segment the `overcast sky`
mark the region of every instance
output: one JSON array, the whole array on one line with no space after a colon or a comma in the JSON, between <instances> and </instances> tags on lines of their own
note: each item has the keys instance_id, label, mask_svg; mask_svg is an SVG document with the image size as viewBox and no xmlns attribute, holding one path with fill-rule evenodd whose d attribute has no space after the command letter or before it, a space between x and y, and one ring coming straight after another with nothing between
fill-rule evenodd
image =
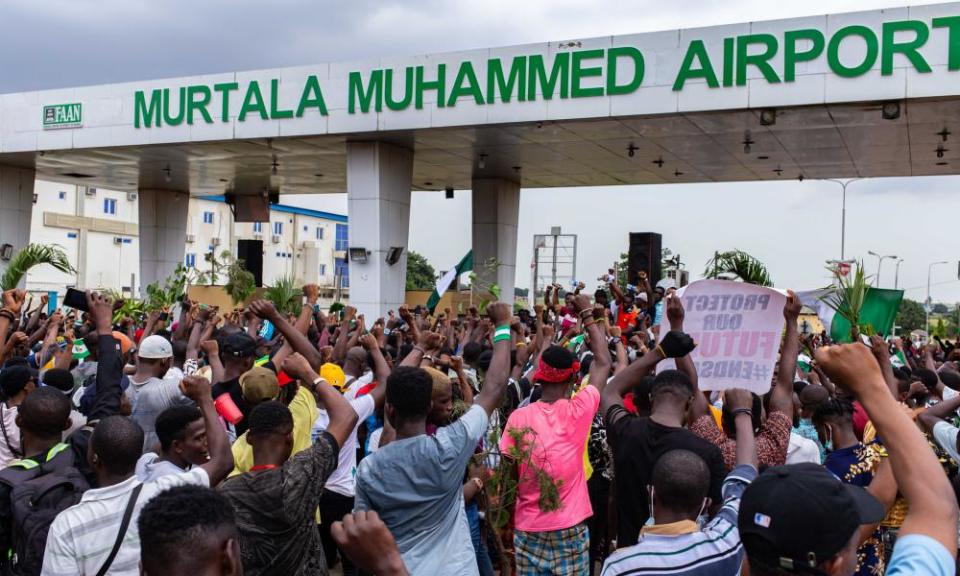
<instances>
[{"instance_id":1,"label":"overcast sky","mask_svg":"<svg viewBox=\"0 0 960 576\"><path fill-rule=\"evenodd\" d=\"M906 0L809 0L802 2L687 0L681 2L594 0L490 0L468 2L449 0L349 0L333 2L286 0L4 0L0 6L0 92L104 83L497 46L920 4ZM553 224L579 236L579 278L592 282L626 248L628 231L658 231L696 277L715 250L742 248L766 262L777 286L805 289L825 284L824 260L840 256L840 196L838 185L809 181L797 182L523 190L518 245L518 286L528 286L533 233L546 233ZM952 264L934 269L933 299L960 302L957 260L960 256L956 220L960 218L960 178L873 179L850 184L848 195L847 257L863 257L874 274L877 260L867 255L868 250L901 256L900 285L912 299L925 298L928 263L949 259ZM470 192L458 192L455 200L445 200L442 194L414 193L410 248L426 255L439 270L452 266L470 246ZM309 198L283 197L285 203L346 212L344 195ZM886 261L881 285L893 286L893 265Z\"/></svg>"}]
</instances>

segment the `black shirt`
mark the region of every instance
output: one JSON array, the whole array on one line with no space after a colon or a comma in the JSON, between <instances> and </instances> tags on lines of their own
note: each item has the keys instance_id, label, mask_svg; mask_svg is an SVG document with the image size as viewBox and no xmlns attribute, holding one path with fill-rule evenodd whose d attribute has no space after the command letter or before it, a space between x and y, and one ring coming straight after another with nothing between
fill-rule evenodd
<instances>
[{"instance_id":1,"label":"black shirt","mask_svg":"<svg viewBox=\"0 0 960 576\"><path fill-rule=\"evenodd\" d=\"M652 474L654 466L661 455L676 449L688 450L702 457L710 470L711 483L708 495L715 504L721 502L721 488L725 473L722 454L715 445L695 435L686 428L664 426L646 417L639 417L629 412L622 405L613 405L608 411L605 418L608 442L612 450L614 460L618 522L617 548L621 548L637 544L639 531L650 515L647 488L652 482Z\"/></svg>"},{"instance_id":2,"label":"black shirt","mask_svg":"<svg viewBox=\"0 0 960 576\"><path fill-rule=\"evenodd\" d=\"M239 383L239 377L233 379L217 383L213 385L211 390L212 396L215 400L220 396L225 393L229 394L234 403L243 415L242 419L234 425L234 429L238 438L247 431L248 425L248 419L252 408L243 400L242 389Z\"/></svg>"}]
</instances>

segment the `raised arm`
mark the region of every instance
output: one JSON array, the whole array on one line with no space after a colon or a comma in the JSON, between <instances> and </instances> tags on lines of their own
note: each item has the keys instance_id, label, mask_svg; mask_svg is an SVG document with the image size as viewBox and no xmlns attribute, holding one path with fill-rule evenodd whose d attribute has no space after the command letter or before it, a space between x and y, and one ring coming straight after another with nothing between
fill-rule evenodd
<instances>
[{"instance_id":1,"label":"raised arm","mask_svg":"<svg viewBox=\"0 0 960 576\"><path fill-rule=\"evenodd\" d=\"M212 371L211 382L216 383L225 381L225 370L219 354L219 345L218 340L210 339L202 341L200 345L206 356L207 362Z\"/></svg>"},{"instance_id":2,"label":"raised arm","mask_svg":"<svg viewBox=\"0 0 960 576\"><path fill-rule=\"evenodd\" d=\"M500 405L506 387L510 372L512 339L510 335L510 323L512 312L508 304L499 302L488 305L487 313L496 329L494 337L493 354L481 392L475 398L475 403L481 406L489 415Z\"/></svg>"},{"instance_id":3,"label":"raised arm","mask_svg":"<svg viewBox=\"0 0 960 576\"><path fill-rule=\"evenodd\" d=\"M109 298L97 293L87 291L88 314L92 316L98 337L98 358L96 378L96 389L91 410L88 415L88 421L98 420L120 413L122 389L121 384L123 368L119 348L119 344L112 334L113 305Z\"/></svg>"},{"instance_id":4,"label":"raised arm","mask_svg":"<svg viewBox=\"0 0 960 576\"><path fill-rule=\"evenodd\" d=\"M390 369L381 351L376 337L371 334L366 334L360 337L360 343L367 352L372 361L372 368L377 385L370 393L375 403L376 410L379 410L382 406L384 401L386 389L386 382L390 374Z\"/></svg>"},{"instance_id":5,"label":"raised arm","mask_svg":"<svg viewBox=\"0 0 960 576\"><path fill-rule=\"evenodd\" d=\"M336 390L316 373L305 358L299 354L294 354L287 358L283 365L283 369L287 374L297 378L302 382L307 382L314 385L314 392L320 405L327 411L329 418L329 423L326 430L336 441L338 446L342 446L354 429L358 418L357 414L347 400Z\"/></svg>"},{"instance_id":6,"label":"raised arm","mask_svg":"<svg viewBox=\"0 0 960 576\"><path fill-rule=\"evenodd\" d=\"M307 337L298 330L278 311L271 301L263 300L256 300L250 303L249 308L259 317L269 320L283 336L286 342L290 344L293 350L308 359L311 365L319 367L322 362L319 351L312 345Z\"/></svg>"},{"instance_id":7,"label":"raised arm","mask_svg":"<svg viewBox=\"0 0 960 576\"><path fill-rule=\"evenodd\" d=\"M931 451L925 438L889 393L877 362L868 348L859 343L826 347L816 351L816 359L834 381L856 397L866 410L885 446L897 485L909 504L909 510L899 533L900 538L910 534L921 534L937 540L951 555L956 556L957 542L957 503L951 486L935 454Z\"/></svg>"},{"instance_id":8,"label":"raised arm","mask_svg":"<svg viewBox=\"0 0 960 576\"><path fill-rule=\"evenodd\" d=\"M877 360L888 389L894 398L898 398L899 394L898 386L898 382L895 378L890 360L889 347L882 337L874 335L870 337L871 350L874 356Z\"/></svg>"},{"instance_id":9,"label":"raised arm","mask_svg":"<svg viewBox=\"0 0 960 576\"><path fill-rule=\"evenodd\" d=\"M11 327L18 328L20 315L26 296L25 291L13 289L4 291L2 295L2 302L3 306L0 310L0 343L6 344Z\"/></svg>"},{"instance_id":10,"label":"raised arm","mask_svg":"<svg viewBox=\"0 0 960 576\"><path fill-rule=\"evenodd\" d=\"M675 359L676 368L688 377L693 387L694 393L692 411L692 415L694 419L709 413L709 404L706 397L699 389L697 371L691 358L687 355ZM685 312L680 295L674 294L666 296L664 306L666 307L665 314L669 323L671 331L682 332L684 328Z\"/></svg>"},{"instance_id":11,"label":"raised arm","mask_svg":"<svg viewBox=\"0 0 960 576\"><path fill-rule=\"evenodd\" d=\"M463 400L467 405L472 405L474 400L474 396L472 388L467 378L463 368L463 359L459 356L452 356L450 360L452 369L453 369L457 377L457 382L460 389Z\"/></svg>"},{"instance_id":12,"label":"raised arm","mask_svg":"<svg viewBox=\"0 0 960 576\"><path fill-rule=\"evenodd\" d=\"M356 315L356 309L351 306L346 306L343 311L343 317L340 324L336 340L333 350L333 361L337 363L342 363L345 359L348 348L348 344L350 333L350 324Z\"/></svg>"},{"instance_id":13,"label":"raised arm","mask_svg":"<svg viewBox=\"0 0 960 576\"><path fill-rule=\"evenodd\" d=\"M770 411L778 410L788 415L792 415L793 405L793 381L795 376L800 343L797 321L802 305L799 299L793 291L788 290L788 294L783 312L785 319L785 334L780 357L777 381L770 398Z\"/></svg>"},{"instance_id":14,"label":"raised arm","mask_svg":"<svg viewBox=\"0 0 960 576\"><path fill-rule=\"evenodd\" d=\"M588 338L589 347L593 355L589 376L589 385L594 386L601 394L606 386L611 369L612 363L606 338L601 326L593 317L593 307L588 296L579 293L573 300L573 305L582 323Z\"/></svg>"},{"instance_id":15,"label":"raised arm","mask_svg":"<svg viewBox=\"0 0 960 576\"><path fill-rule=\"evenodd\" d=\"M195 402L203 417L206 432L209 456L209 460L200 466L208 473L211 486L215 486L227 476L234 466L234 460L229 441L224 428L219 419L212 396L210 383L204 378L195 376L185 376L180 385L181 391L189 398Z\"/></svg>"},{"instance_id":16,"label":"raised arm","mask_svg":"<svg viewBox=\"0 0 960 576\"><path fill-rule=\"evenodd\" d=\"M752 416L752 396L750 392L742 389L727 389L724 394L724 399L733 414L736 431L736 465L742 465L746 464L758 469L758 459L755 447L755 439Z\"/></svg>"}]
</instances>

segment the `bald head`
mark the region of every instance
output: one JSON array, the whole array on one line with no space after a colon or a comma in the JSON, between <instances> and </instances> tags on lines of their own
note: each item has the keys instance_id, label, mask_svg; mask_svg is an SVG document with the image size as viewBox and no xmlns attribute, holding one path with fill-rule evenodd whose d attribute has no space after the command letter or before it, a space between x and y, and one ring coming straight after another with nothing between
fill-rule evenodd
<instances>
[{"instance_id":1,"label":"bald head","mask_svg":"<svg viewBox=\"0 0 960 576\"><path fill-rule=\"evenodd\" d=\"M799 398L802 408L806 411L813 411L819 405L829 400L830 396L828 391L823 385L812 384L805 387L800 391Z\"/></svg>"}]
</instances>

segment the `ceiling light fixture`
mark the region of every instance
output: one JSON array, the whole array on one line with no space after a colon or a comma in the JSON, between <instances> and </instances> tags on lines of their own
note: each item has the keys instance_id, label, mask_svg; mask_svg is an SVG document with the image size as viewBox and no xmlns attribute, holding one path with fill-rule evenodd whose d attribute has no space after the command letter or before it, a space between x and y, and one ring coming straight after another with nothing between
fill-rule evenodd
<instances>
[{"instance_id":1,"label":"ceiling light fixture","mask_svg":"<svg viewBox=\"0 0 960 576\"><path fill-rule=\"evenodd\" d=\"M168 164L163 170L165 182L170 183L172 180L172 171L170 165Z\"/></svg>"},{"instance_id":2,"label":"ceiling light fixture","mask_svg":"<svg viewBox=\"0 0 960 576\"><path fill-rule=\"evenodd\" d=\"M949 139L947 138L952 134L946 126L945 125L941 131L936 134L941 137L941 142L945 142Z\"/></svg>"},{"instance_id":3,"label":"ceiling light fixture","mask_svg":"<svg viewBox=\"0 0 960 576\"><path fill-rule=\"evenodd\" d=\"M882 106L882 118L886 120L895 120L900 118L901 112L900 102L896 101L889 102L885 102Z\"/></svg>"},{"instance_id":4,"label":"ceiling light fixture","mask_svg":"<svg viewBox=\"0 0 960 576\"><path fill-rule=\"evenodd\" d=\"M744 154L751 154L752 146L755 142L752 140L750 131L746 131L744 137L743 143L744 147Z\"/></svg>"},{"instance_id":5,"label":"ceiling light fixture","mask_svg":"<svg viewBox=\"0 0 960 576\"><path fill-rule=\"evenodd\" d=\"M769 126L776 125L777 111L771 108L762 110L760 114L760 122L761 126Z\"/></svg>"},{"instance_id":6,"label":"ceiling light fixture","mask_svg":"<svg viewBox=\"0 0 960 576\"><path fill-rule=\"evenodd\" d=\"M936 152L937 158L943 158L945 154L948 150L944 148L942 144L937 146Z\"/></svg>"},{"instance_id":7,"label":"ceiling light fixture","mask_svg":"<svg viewBox=\"0 0 960 576\"><path fill-rule=\"evenodd\" d=\"M628 145L627 150L628 156L632 158L634 157L636 152L639 148L632 142Z\"/></svg>"},{"instance_id":8,"label":"ceiling light fixture","mask_svg":"<svg viewBox=\"0 0 960 576\"><path fill-rule=\"evenodd\" d=\"M273 176L278 174L278 165L279 167L278 161L276 156L275 154L272 158L271 172Z\"/></svg>"},{"instance_id":9,"label":"ceiling light fixture","mask_svg":"<svg viewBox=\"0 0 960 576\"><path fill-rule=\"evenodd\" d=\"M657 168L662 168L665 162L661 156L656 160L652 161L652 163L657 165L659 167Z\"/></svg>"},{"instance_id":10,"label":"ceiling light fixture","mask_svg":"<svg viewBox=\"0 0 960 576\"><path fill-rule=\"evenodd\" d=\"M486 168L486 162L487 154L480 154L479 157L478 164L478 168L482 170Z\"/></svg>"},{"instance_id":11,"label":"ceiling light fixture","mask_svg":"<svg viewBox=\"0 0 960 576\"><path fill-rule=\"evenodd\" d=\"M779 166L772 171L777 174L778 178L779 177L782 175L783 171L783 169L778 165Z\"/></svg>"}]
</instances>

